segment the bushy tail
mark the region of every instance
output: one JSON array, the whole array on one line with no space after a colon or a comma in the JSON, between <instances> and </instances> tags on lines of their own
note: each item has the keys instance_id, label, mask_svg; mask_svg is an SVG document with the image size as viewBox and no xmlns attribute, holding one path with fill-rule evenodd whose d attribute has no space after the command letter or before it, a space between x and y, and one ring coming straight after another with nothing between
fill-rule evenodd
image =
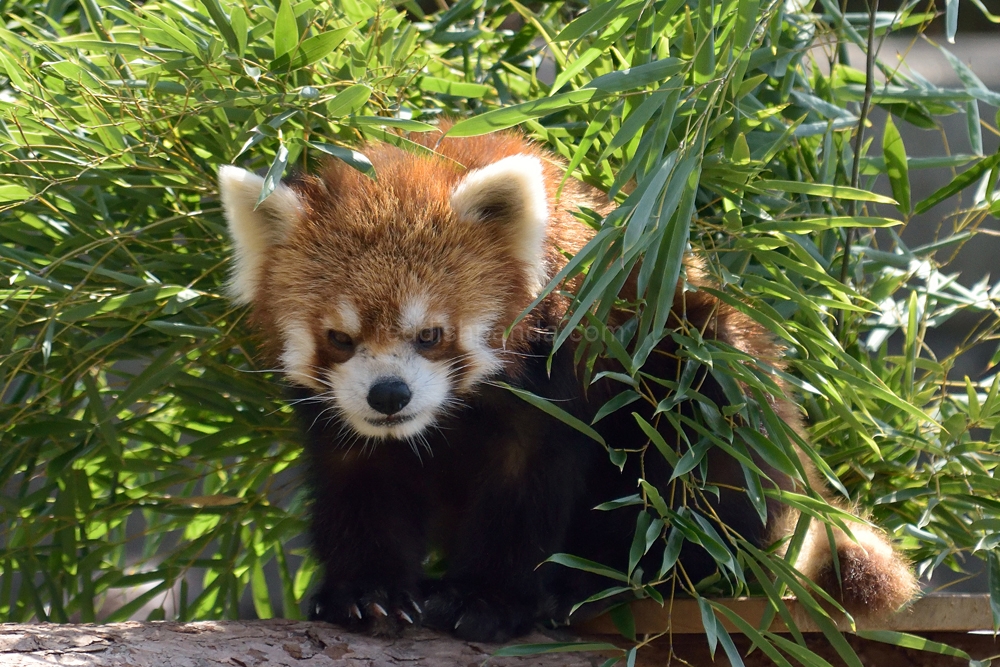
<instances>
[{"instance_id":1,"label":"bushy tail","mask_svg":"<svg viewBox=\"0 0 1000 667\"><path fill-rule=\"evenodd\" d=\"M839 579L828 533L824 523L813 520L796 564L798 570L826 591L854 617L867 618L884 616L893 613L912 600L920 588L907 562L893 547L886 536L866 524L856 523L848 524L855 541L838 528L831 526L839 571Z\"/></svg>"}]
</instances>

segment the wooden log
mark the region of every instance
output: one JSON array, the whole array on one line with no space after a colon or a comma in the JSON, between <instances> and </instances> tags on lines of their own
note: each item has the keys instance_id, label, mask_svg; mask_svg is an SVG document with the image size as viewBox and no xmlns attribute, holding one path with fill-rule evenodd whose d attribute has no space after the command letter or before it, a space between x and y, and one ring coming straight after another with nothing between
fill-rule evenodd
<instances>
[{"instance_id":1,"label":"wooden log","mask_svg":"<svg viewBox=\"0 0 1000 667\"><path fill-rule=\"evenodd\" d=\"M467 642L425 629L414 629L398 639L382 639L348 633L330 624L282 620L179 623L169 622L130 622L102 625L0 624L0 667L35 667L61 665L96 667L206 667L219 665L229 667L478 667L598 667L608 656L595 653L553 653L521 658L490 658L500 646ZM536 633L516 643L546 643L554 641L551 636Z\"/></svg>"},{"instance_id":2,"label":"wooden log","mask_svg":"<svg viewBox=\"0 0 1000 667\"><path fill-rule=\"evenodd\" d=\"M44 665L155 667L447 667L599 667L615 652L562 652L515 658L492 658L500 645L467 642L425 629L413 629L398 639L380 639L349 633L329 624L283 620L179 623L167 622L132 622L103 625L0 624L0 667L40 667ZM965 650L979 660L1000 653L1000 647L992 634L967 634L971 631L992 628L988 595L943 595L924 598L888 622L859 624L860 629L891 630L912 633ZM670 632L639 651L636 667L659 667L682 660L694 666L728 664L720 648L710 657L696 602L680 598L662 608L649 600L632 603L638 635ZM936 667L968 665L968 660L847 636L865 667L900 665L911 667ZM632 644L620 637L608 617L599 617L573 629L587 638L565 632L536 633L511 643L519 644L575 641L612 642L626 648ZM834 665L842 664L832 647L815 628L805 611L791 601L793 619L806 636L807 645ZM758 628L767 603L760 599L719 600ZM736 632L732 637L747 667L762 667L774 664L759 651L748 654L750 642ZM781 633L785 626L776 620L771 629Z\"/></svg>"}]
</instances>

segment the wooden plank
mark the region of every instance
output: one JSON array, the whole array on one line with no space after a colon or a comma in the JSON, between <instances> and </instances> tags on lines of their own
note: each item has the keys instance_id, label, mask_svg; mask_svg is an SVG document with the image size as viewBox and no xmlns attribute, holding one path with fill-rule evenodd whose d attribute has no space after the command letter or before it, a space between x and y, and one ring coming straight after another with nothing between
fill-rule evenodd
<instances>
[{"instance_id":1,"label":"wooden plank","mask_svg":"<svg viewBox=\"0 0 1000 667\"><path fill-rule=\"evenodd\" d=\"M680 667L686 665L701 667L719 667L729 664L720 647L716 649L714 662L709 652L708 643L704 635L690 634L678 634L663 637L647 644L638 651L635 667ZM904 648L847 634L844 638L854 651L864 667L969 667L970 660L912 648ZM1000 654L1000 643L990 634L928 632L919 635L929 641L945 644L968 653L972 659L986 662L991 658ZM845 665L837 651L821 633L805 633L803 646L831 665ZM739 634L732 634L731 638L746 667L775 667L775 663L759 650L751 651L752 644L748 638ZM791 664L799 667L802 663L785 654Z\"/></svg>"},{"instance_id":2,"label":"wooden plank","mask_svg":"<svg viewBox=\"0 0 1000 667\"><path fill-rule=\"evenodd\" d=\"M929 595L916 601L908 607L889 618L877 621L857 620L858 630L887 630L905 632L966 632L993 629L988 594L950 594L946 595ZM637 634L653 634L670 631L676 634L704 634L700 611L695 599L666 600L662 607L652 600L642 600L631 603ZM759 627L769 603L763 598L714 599L714 601L732 610L754 627ZM811 619L804 607L794 600L786 600L793 621L801 632L816 632L821 630ZM579 624L579 631L595 634L619 634L611 620L606 614ZM784 623L776 616L769 629L774 632L789 632ZM844 617L838 619L838 627L845 632L853 629ZM727 631L739 632L728 620L721 619Z\"/></svg>"}]
</instances>

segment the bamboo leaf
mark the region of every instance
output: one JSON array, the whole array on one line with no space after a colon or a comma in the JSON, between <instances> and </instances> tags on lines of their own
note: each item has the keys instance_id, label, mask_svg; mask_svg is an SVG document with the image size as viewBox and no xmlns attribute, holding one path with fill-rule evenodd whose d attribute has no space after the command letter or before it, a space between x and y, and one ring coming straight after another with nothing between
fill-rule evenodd
<instances>
[{"instance_id":1,"label":"bamboo leaf","mask_svg":"<svg viewBox=\"0 0 1000 667\"><path fill-rule=\"evenodd\" d=\"M857 630L855 634L861 638L889 644L895 646L957 657L966 660L972 660L966 652L942 643L932 641L925 638L906 633L883 630Z\"/></svg>"},{"instance_id":2,"label":"bamboo leaf","mask_svg":"<svg viewBox=\"0 0 1000 667\"><path fill-rule=\"evenodd\" d=\"M816 183L776 180L759 180L751 188L757 191L771 190L792 193L797 193L841 199L876 202L897 205L896 201L888 197L856 188L846 186Z\"/></svg>"},{"instance_id":3,"label":"bamboo leaf","mask_svg":"<svg viewBox=\"0 0 1000 667\"><path fill-rule=\"evenodd\" d=\"M493 110L458 122L447 132L447 136L460 137L476 136L497 130L509 128L525 121L589 102L600 100L607 96L607 92L593 88L584 89L562 93L538 100Z\"/></svg>"},{"instance_id":4,"label":"bamboo leaf","mask_svg":"<svg viewBox=\"0 0 1000 667\"><path fill-rule=\"evenodd\" d=\"M441 93L454 96L470 98L481 98L492 93L492 89L488 86L479 84L447 80L442 78L427 76L423 76L418 81L418 86L425 91L432 92Z\"/></svg>"},{"instance_id":5,"label":"bamboo leaf","mask_svg":"<svg viewBox=\"0 0 1000 667\"><path fill-rule=\"evenodd\" d=\"M710 655L714 659L715 651L718 644L718 623L712 606L709 601L702 597L698 597L697 601L708 644Z\"/></svg>"},{"instance_id":6,"label":"bamboo leaf","mask_svg":"<svg viewBox=\"0 0 1000 667\"><path fill-rule=\"evenodd\" d=\"M777 232L802 234L812 232L841 228L882 228L902 225L901 221L888 218L857 216L830 216L830 217L795 220L782 220L770 222L762 222L748 225L743 228L746 232Z\"/></svg>"},{"instance_id":7,"label":"bamboo leaf","mask_svg":"<svg viewBox=\"0 0 1000 667\"><path fill-rule=\"evenodd\" d=\"M612 16L614 12L619 10L625 3L621 0L612 0L595 8L590 9L572 21L551 40L557 42L575 40L593 31L603 29L607 24L607 19ZM639 0L634 0L628 4L635 4Z\"/></svg>"},{"instance_id":8,"label":"bamboo leaf","mask_svg":"<svg viewBox=\"0 0 1000 667\"><path fill-rule=\"evenodd\" d=\"M291 5L291 0L281 0L274 26L274 55L276 60L294 51L298 45L299 39L299 31L294 12Z\"/></svg>"},{"instance_id":9,"label":"bamboo leaf","mask_svg":"<svg viewBox=\"0 0 1000 667\"><path fill-rule=\"evenodd\" d=\"M667 79L680 72L686 65L678 59L668 58L643 65L614 72L597 77L587 84L586 88L592 88L607 92L620 92L640 88L658 81Z\"/></svg>"},{"instance_id":10,"label":"bamboo leaf","mask_svg":"<svg viewBox=\"0 0 1000 667\"><path fill-rule=\"evenodd\" d=\"M303 41L291 62L291 68L296 69L306 67L314 64L322 60L337 48L353 30L353 26L346 26L337 29L323 32L308 38ZM276 61L293 52L295 44L291 48L279 54L276 45ZM296 26L294 38L297 44L298 36ZM272 69L276 69L282 65L276 67L272 64ZM288 46L284 43L283 48ZM281 14L279 10L279 19Z\"/></svg>"},{"instance_id":11,"label":"bamboo leaf","mask_svg":"<svg viewBox=\"0 0 1000 667\"><path fill-rule=\"evenodd\" d=\"M575 569L586 571L620 581L624 583L629 583L629 577L623 573L598 563L585 559L567 554L558 553L547 558L545 562L551 562Z\"/></svg>"},{"instance_id":12,"label":"bamboo leaf","mask_svg":"<svg viewBox=\"0 0 1000 667\"><path fill-rule=\"evenodd\" d=\"M618 394L609 400L600 408L592 419L591 424L595 424L603 418L640 399L641 395L634 391L628 390Z\"/></svg>"},{"instance_id":13,"label":"bamboo leaf","mask_svg":"<svg viewBox=\"0 0 1000 667\"><path fill-rule=\"evenodd\" d=\"M633 616L630 604L621 604L612 608L608 613L616 628L623 637L633 642L637 641L634 614ZM627 667L632 667L630 663L634 663L634 657L635 647L632 647L629 651Z\"/></svg>"},{"instance_id":14,"label":"bamboo leaf","mask_svg":"<svg viewBox=\"0 0 1000 667\"><path fill-rule=\"evenodd\" d=\"M288 149L283 145L281 145L265 176L255 208L260 206L260 204L270 196L280 182L287 164L288 158Z\"/></svg>"},{"instance_id":15,"label":"bamboo leaf","mask_svg":"<svg viewBox=\"0 0 1000 667\"><path fill-rule=\"evenodd\" d=\"M262 619L272 618L274 614L270 602L270 598L264 573L261 563L259 559L254 559L251 569L251 593L255 611L258 617Z\"/></svg>"},{"instance_id":16,"label":"bamboo leaf","mask_svg":"<svg viewBox=\"0 0 1000 667\"><path fill-rule=\"evenodd\" d=\"M980 161L970 168L960 174L949 183L936 191L925 199L917 203L914 209L915 214L921 214L973 184L977 180L1000 163L1000 152Z\"/></svg>"},{"instance_id":17,"label":"bamboo leaf","mask_svg":"<svg viewBox=\"0 0 1000 667\"><path fill-rule=\"evenodd\" d=\"M371 88L363 84L354 84L340 92L326 103L326 112L329 116L334 118L354 113L361 109L369 99L372 93Z\"/></svg>"},{"instance_id":18,"label":"bamboo leaf","mask_svg":"<svg viewBox=\"0 0 1000 667\"><path fill-rule=\"evenodd\" d=\"M884 130L882 147L886 165L886 171L889 178L893 196L898 203L898 208L904 215L908 215L911 209L910 187L907 158L902 138L889 115L886 120L886 125Z\"/></svg>"},{"instance_id":19,"label":"bamboo leaf","mask_svg":"<svg viewBox=\"0 0 1000 667\"><path fill-rule=\"evenodd\" d=\"M242 46L235 31L218 0L201 0L202 5L206 8L213 21L220 31L227 45L234 51L242 55L245 49L245 40Z\"/></svg>"},{"instance_id":20,"label":"bamboo leaf","mask_svg":"<svg viewBox=\"0 0 1000 667\"><path fill-rule=\"evenodd\" d=\"M606 447L605 441L602 436L590 426L558 407L553 403L528 391L520 389L506 383L498 382L497 384L510 391L515 395L582 433Z\"/></svg>"},{"instance_id":21,"label":"bamboo leaf","mask_svg":"<svg viewBox=\"0 0 1000 667\"><path fill-rule=\"evenodd\" d=\"M951 43L955 43L955 36L957 32L959 4L958 0L945 0L946 28L946 34L947 40Z\"/></svg>"},{"instance_id":22,"label":"bamboo leaf","mask_svg":"<svg viewBox=\"0 0 1000 667\"><path fill-rule=\"evenodd\" d=\"M308 142L309 146L334 157L346 163L355 169L371 177L376 178L374 167L368 158L360 152L348 148L325 143Z\"/></svg>"},{"instance_id":23,"label":"bamboo leaf","mask_svg":"<svg viewBox=\"0 0 1000 667\"><path fill-rule=\"evenodd\" d=\"M504 647L496 651L493 655L499 657L516 657L552 653L575 652L608 651L621 651L614 644L589 642L553 642L541 644L525 644Z\"/></svg>"}]
</instances>

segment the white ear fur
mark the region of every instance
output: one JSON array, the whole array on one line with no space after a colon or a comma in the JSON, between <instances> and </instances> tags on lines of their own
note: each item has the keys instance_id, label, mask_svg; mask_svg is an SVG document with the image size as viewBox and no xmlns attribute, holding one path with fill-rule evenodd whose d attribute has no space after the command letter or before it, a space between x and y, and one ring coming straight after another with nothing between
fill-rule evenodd
<instances>
[{"instance_id":1,"label":"white ear fur","mask_svg":"<svg viewBox=\"0 0 1000 667\"><path fill-rule=\"evenodd\" d=\"M514 254L528 265L529 286L533 294L537 294L548 281L545 263L544 243L548 219L548 206L543 166L537 157L520 154L505 158L485 167L469 172L451 193L451 206L459 217L483 223L492 221L510 226Z\"/></svg>"},{"instance_id":2,"label":"white ear fur","mask_svg":"<svg viewBox=\"0 0 1000 667\"><path fill-rule=\"evenodd\" d=\"M261 277L261 272L268 247L281 241L296 220L301 206L298 197L292 189L280 183L263 203L256 207L265 179L241 168L226 165L219 168L219 187L221 200L234 244L234 264L228 290L232 299L238 304L247 304L253 300Z\"/></svg>"}]
</instances>

